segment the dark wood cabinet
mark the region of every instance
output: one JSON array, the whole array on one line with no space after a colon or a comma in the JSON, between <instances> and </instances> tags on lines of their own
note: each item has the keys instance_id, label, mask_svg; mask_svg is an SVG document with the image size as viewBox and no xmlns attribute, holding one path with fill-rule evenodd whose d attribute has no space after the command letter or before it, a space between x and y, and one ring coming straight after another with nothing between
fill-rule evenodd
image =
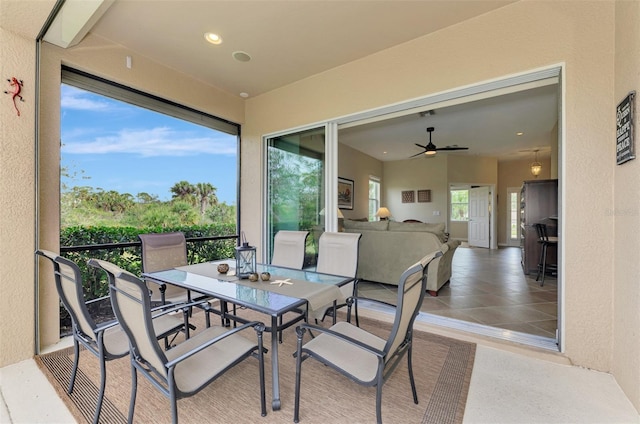
<instances>
[{"instance_id":1,"label":"dark wood cabinet","mask_svg":"<svg viewBox=\"0 0 640 424\"><path fill-rule=\"evenodd\" d=\"M521 200L520 209L522 265L525 274L537 273L537 268L540 257L541 248L536 231L532 224L539 223L546 224L549 236L557 236L558 194L558 180L553 178L548 180L537 180L525 181L521 189ZM547 264L552 265L557 264L557 247L549 247L547 255Z\"/></svg>"}]
</instances>

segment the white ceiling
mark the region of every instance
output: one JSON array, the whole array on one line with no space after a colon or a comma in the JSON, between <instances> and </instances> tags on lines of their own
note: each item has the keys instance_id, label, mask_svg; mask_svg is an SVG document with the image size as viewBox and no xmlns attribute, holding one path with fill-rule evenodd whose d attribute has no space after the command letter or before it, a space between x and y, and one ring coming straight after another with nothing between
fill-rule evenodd
<instances>
[{"instance_id":1,"label":"white ceiling","mask_svg":"<svg viewBox=\"0 0 640 424\"><path fill-rule=\"evenodd\" d=\"M271 0L255 1L152 0L142 1L116 0L91 30L95 34L116 42L168 66L236 95L242 92L255 96L466 20L514 2L490 0L364 1L275 1ZM219 33L224 42L216 47L204 40L204 32ZM238 62L231 56L234 51L244 51L253 58L248 62Z\"/></svg>"},{"instance_id":2,"label":"white ceiling","mask_svg":"<svg viewBox=\"0 0 640 424\"><path fill-rule=\"evenodd\" d=\"M102 6L107 11L89 28L90 33L110 40L167 66L234 95L245 93L253 97L330 69L506 6L517 0L437 0L327 1L299 0L280 1L130 0L106 0ZM422 117L416 113L382 122L341 130L339 140L382 160L403 159L421 151L413 143L428 143L427 126L436 127L431 139L439 147L456 144L470 147L469 151L444 153L453 154L490 155L505 159L532 155L531 149L548 150L549 133L557 121L557 86L553 85L517 93L435 110L435 114ZM2 0L10 3L17 15L27 2L30 14L35 7L51 8L51 1L27 0ZM218 46L205 42L204 33L210 31L222 35L223 43ZM248 62L239 62L232 57L235 51L244 51L253 58ZM2 18L3 24L19 27L21 23ZM515 131L524 131L523 137L515 137ZM83 0L99 3L104 0ZM69 6L77 2L66 0Z\"/></svg>"},{"instance_id":3,"label":"white ceiling","mask_svg":"<svg viewBox=\"0 0 640 424\"><path fill-rule=\"evenodd\" d=\"M429 141L428 127L435 127L430 139L437 147L456 146L470 148L461 151L438 152L437 155L475 155L496 157L500 160L509 160L525 158L533 159L535 150L539 151L539 158L550 156L550 140L554 138L553 134L558 118L557 96L558 86L555 82L542 86L458 104L454 106L430 109L431 113L421 113L417 111L398 117L339 130L339 141L383 161L403 160L425 151L414 144L426 145ZM430 158L420 154L414 160L427 160Z\"/></svg>"}]
</instances>

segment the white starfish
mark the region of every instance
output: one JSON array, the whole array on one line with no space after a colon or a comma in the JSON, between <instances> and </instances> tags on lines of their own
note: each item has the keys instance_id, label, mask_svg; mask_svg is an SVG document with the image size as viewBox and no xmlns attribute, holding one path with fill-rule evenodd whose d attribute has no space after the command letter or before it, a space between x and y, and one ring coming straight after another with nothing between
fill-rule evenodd
<instances>
[{"instance_id":1,"label":"white starfish","mask_svg":"<svg viewBox=\"0 0 640 424\"><path fill-rule=\"evenodd\" d=\"M276 280L270 283L271 284L278 284L280 288L283 284L291 285L294 283L289 280L291 279L286 279L284 280Z\"/></svg>"}]
</instances>

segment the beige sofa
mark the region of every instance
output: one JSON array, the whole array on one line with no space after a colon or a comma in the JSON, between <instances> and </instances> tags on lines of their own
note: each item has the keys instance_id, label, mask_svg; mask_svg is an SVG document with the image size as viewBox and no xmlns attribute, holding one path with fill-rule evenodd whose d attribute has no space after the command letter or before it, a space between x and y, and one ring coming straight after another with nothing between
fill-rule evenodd
<instances>
[{"instance_id":1,"label":"beige sofa","mask_svg":"<svg viewBox=\"0 0 640 424\"><path fill-rule=\"evenodd\" d=\"M378 282L397 285L401 274L410 266L428 254L436 250L443 251L443 256L435 259L429 266L427 281L427 290L432 296L436 296L439 289L448 282L451 276L452 259L456 249L459 245L459 241L447 241L447 236L444 231L444 223L437 224L419 223L406 223L390 221L364 222L344 219L344 232L362 233L359 248L357 277L362 280Z\"/></svg>"}]
</instances>

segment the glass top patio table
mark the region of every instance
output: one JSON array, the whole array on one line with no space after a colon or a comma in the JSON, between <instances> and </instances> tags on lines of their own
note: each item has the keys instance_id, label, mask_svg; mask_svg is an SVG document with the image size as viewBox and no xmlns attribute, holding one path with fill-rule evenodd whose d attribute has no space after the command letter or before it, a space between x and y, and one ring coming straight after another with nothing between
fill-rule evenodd
<instances>
[{"instance_id":1,"label":"glass top patio table","mask_svg":"<svg viewBox=\"0 0 640 424\"><path fill-rule=\"evenodd\" d=\"M177 268L143 274L144 278L177 286L216 298L223 302L227 302L266 314L271 317L271 325L267 327L271 333L272 371L272 381L273 391L272 410L280 410L278 348L278 332L303 319L304 314L283 324L281 318L286 312L300 311L306 303L310 308L322 306L335 301L341 296L339 287L353 280L352 278L320 273L308 270L299 270L265 264L257 264L257 273L268 272L272 275L269 281L252 282L247 279L240 279L233 274L234 260L225 260L184 266ZM226 274L217 273L217 266L220 262L230 264L230 272Z\"/></svg>"}]
</instances>

